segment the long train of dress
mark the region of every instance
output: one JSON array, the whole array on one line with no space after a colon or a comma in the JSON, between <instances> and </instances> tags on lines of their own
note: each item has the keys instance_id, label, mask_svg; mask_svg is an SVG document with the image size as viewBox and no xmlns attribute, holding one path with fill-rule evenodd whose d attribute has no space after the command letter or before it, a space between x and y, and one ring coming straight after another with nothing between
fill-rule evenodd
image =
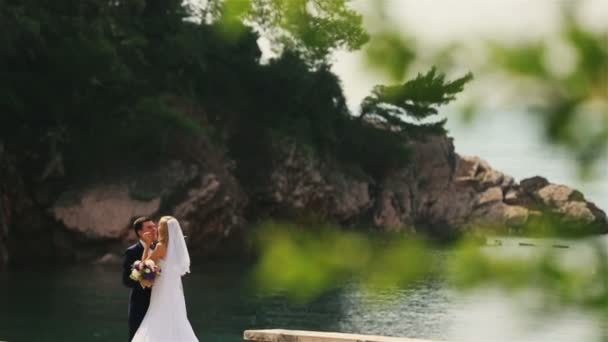
<instances>
[{"instance_id":1,"label":"long train of dress","mask_svg":"<svg viewBox=\"0 0 608 342\"><path fill-rule=\"evenodd\" d=\"M199 342L188 320L184 294L181 276L177 270L170 267L164 267L163 261L159 261L159 265L162 271L161 275L157 278L153 287L150 301L150 305L144 319L141 324L132 341L133 342Z\"/></svg>"}]
</instances>

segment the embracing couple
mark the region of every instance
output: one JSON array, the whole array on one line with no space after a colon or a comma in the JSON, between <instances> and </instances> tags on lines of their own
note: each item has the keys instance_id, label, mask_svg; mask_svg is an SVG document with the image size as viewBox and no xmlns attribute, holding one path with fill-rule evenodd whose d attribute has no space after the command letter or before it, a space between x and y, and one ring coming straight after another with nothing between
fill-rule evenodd
<instances>
[{"instance_id":1,"label":"embracing couple","mask_svg":"<svg viewBox=\"0 0 608 342\"><path fill-rule=\"evenodd\" d=\"M173 217L164 215L157 224L153 220L147 217L140 217L134 221L133 228L140 241L125 250L122 280L125 285L131 288L128 317L129 329L129 341L138 342L191 342L198 341L188 320L181 278L185 274L190 272L190 259L183 233L178 221ZM153 273L152 277L145 277Z\"/></svg>"}]
</instances>

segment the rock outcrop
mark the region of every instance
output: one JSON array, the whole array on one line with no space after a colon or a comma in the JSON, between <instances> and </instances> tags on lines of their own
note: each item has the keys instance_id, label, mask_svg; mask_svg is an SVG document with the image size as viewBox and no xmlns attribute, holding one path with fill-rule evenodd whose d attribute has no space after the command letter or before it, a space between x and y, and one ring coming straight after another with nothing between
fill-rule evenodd
<instances>
[{"instance_id":1,"label":"rock outcrop","mask_svg":"<svg viewBox=\"0 0 608 342\"><path fill-rule=\"evenodd\" d=\"M95 186L77 193L64 194L55 206L51 209L54 217L61 222L69 229L79 232L92 239L119 239L126 233L125 229L128 225L128 220L137 215L151 215L157 212L160 206L160 198L155 198L147 201L130 198L128 184L115 184L105 185L97 184Z\"/></svg>"},{"instance_id":2,"label":"rock outcrop","mask_svg":"<svg viewBox=\"0 0 608 342\"><path fill-rule=\"evenodd\" d=\"M129 227L134 218L144 215L148 216L171 215L178 217L190 244L195 247L202 247L206 249L221 248L218 243L229 238L244 226L243 209L247 202L247 198L227 167L231 165L217 156L210 155L215 159L207 159L203 162L174 160L149 170L142 170L135 175L128 175L114 179L110 182L97 183L83 189L67 191L61 194L50 209L53 218L61 222L68 230L93 240L108 239L127 242L135 240Z\"/></svg>"},{"instance_id":3,"label":"rock outcrop","mask_svg":"<svg viewBox=\"0 0 608 342\"><path fill-rule=\"evenodd\" d=\"M287 214L313 216L321 220L343 224L356 220L372 206L373 200L370 190L371 179L356 175L344 171L339 164L331 160L322 160L294 143L284 142L272 162L273 167L270 173L266 177L256 180L257 185L253 187L252 191L256 195L251 199L257 202L256 206L262 215L283 216Z\"/></svg>"},{"instance_id":4,"label":"rock outcrop","mask_svg":"<svg viewBox=\"0 0 608 342\"><path fill-rule=\"evenodd\" d=\"M29 191L10 156L0 147L0 268L11 260L25 261L33 249L52 260L96 260L100 263L112 262L113 258L101 256L117 253L134 239L128 226L135 216L172 214L180 219L194 254L237 255L242 248L247 229L260 220L269 218L296 219L308 218L346 226L365 226L387 231L425 232L437 238L449 238L478 227L501 227L508 232L523 232L528 225L546 217L561 223L578 233L604 233L608 231L608 222L604 212L586 200L580 192L563 185L553 184L541 177L533 177L517 182L478 157L461 156L455 153L452 139L444 136L435 136L409 143L413 158L408 166L388 172L381 178L371 177L355 167L349 167L326 157L322 158L293 142L286 141L276 146L265 172L256 172L255 180L238 174L239 160L232 161L206 140L189 150L190 157L175 160L132 174L78 186L69 186L54 196L45 195L43 187Z\"/></svg>"},{"instance_id":5,"label":"rock outcrop","mask_svg":"<svg viewBox=\"0 0 608 342\"><path fill-rule=\"evenodd\" d=\"M56 222L47 212L47 208L40 204L37 198L29 191L23 176L18 167L15 157L6 151L0 141L0 270L11 264L16 264L33 260L63 261L71 260L74 254L74 236L61 225Z\"/></svg>"},{"instance_id":6,"label":"rock outcrop","mask_svg":"<svg viewBox=\"0 0 608 342\"><path fill-rule=\"evenodd\" d=\"M580 192L563 185L553 184L544 178L538 176L522 180L519 184L512 177L494 169L485 161L477 157L460 156L454 152L451 139L443 137L435 137L423 142L413 143L414 161L412 166L395 173L383 182L381 195L376 206L376 224L389 227L408 227L412 225L440 225L445 230L464 230L479 226L488 226L501 227L510 231L522 229L533 218L550 216L554 219L553 223L576 223L573 229L579 229L581 234L596 233L604 233L608 231L608 223L605 213L592 203L587 201Z\"/></svg>"},{"instance_id":7,"label":"rock outcrop","mask_svg":"<svg viewBox=\"0 0 608 342\"><path fill-rule=\"evenodd\" d=\"M533 219L549 215L558 222L576 222L581 234L606 232L608 228L607 216L593 204L585 200L580 192L562 185L553 184L541 177L526 178L519 184L512 177L492 168L487 162L477 157L460 156L455 152L452 139L444 136L436 136L410 143L413 154L412 163L401 170L394 170L381 179L375 179L340 167L338 163L320 159L293 144L281 144L281 151L273 162L272 171L266 179L260 179L256 190L258 207L272 208L271 215L279 213L313 213L324 220L344 224L355 223L374 226L389 231L412 231L430 229L431 234L440 238L456 235L462 231L479 227L501 227L507 231L520 231Z\"/></svg>"}]
</instances>

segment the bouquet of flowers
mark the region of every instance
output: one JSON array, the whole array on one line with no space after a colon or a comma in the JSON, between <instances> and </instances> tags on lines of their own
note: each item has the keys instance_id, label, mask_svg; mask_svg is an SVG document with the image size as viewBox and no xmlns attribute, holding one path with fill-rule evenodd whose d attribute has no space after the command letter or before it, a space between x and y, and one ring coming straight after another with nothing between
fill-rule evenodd
<instances>
[{"instance_id":1,"label":"bouquet of flowers","mask_svg":"<svg viewBox=\"0 0 608 342\"><path fill-rule=\"evenodd\" d=\"M143 262L139 260L135 261L132 267L132 271L129 277L134 280L139 282L143 288L152 286L156 277L160 275L161 271L160 267L152 260L148 259Z\"/></svg>"}]
</instances>

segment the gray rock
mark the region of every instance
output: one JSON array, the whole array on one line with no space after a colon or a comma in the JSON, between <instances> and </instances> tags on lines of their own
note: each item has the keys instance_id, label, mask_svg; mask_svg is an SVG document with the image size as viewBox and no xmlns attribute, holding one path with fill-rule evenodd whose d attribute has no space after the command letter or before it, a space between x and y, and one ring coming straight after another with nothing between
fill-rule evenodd
<instances>
[{"instance_id":1,"label":"gray rock","mask_svg":"<svg viewBox=\"0 0 608 342\"><path fill-rule=\"evenodd\" d=\"M563 185L549 184L536 191L535 194L545 205L555 207L559 207L569 202L584 202L584 196L578 191Z\"/></svg>"},{"instance_id":2,"label":"gray rock","mask_svg":"<svg viewBox=\"0 0 608 342\"><path fill-rule=\"evenodd\" d=\"M504 202L511 205L518 204L520 201L520 193L518 190L511 188L506 193L504 197Z\"/></svg>"},{"instance_id":3,"label":"gray rock","mask_svg":"<svg viewBox=\"0 0 608 342\"><path fill-rule=\"evenodd\" d=\"M592 223L596 221L596 217L588 207L586 203L578 201L574 201L572 202L567 202L560 205L557 211L563 215L565 219L585 223Z\"/></svg>"},{"instance_id":4,"label":"gray rock","mask_svg":"<svg viewBox=\"0 0 608 342\"><path fill-rule=\"evenodd\" d=\"M503 217L504 223L508 226L516 227L520 227L524 225L527 221L529 216L529 210L523 207L519 206L507 206L503 208Z\"/></svg>"},{"instance_id":5,"label":"gray rock","mask_svg":"<svg viewBox=\"0 0 608 342\"><path fill-rule=\"evenodd\" d=\"M533 193L546 186L550 183L548 181L546 178L538 176L533 176L535 177L528 178L521 180L520 185L523 191L529 193Z\"/></svg>"},{"instance_id":6,"label":"gray rock","mask_svg":"<svg viewBox=\"0 0 608 342\"><path fill-rule=\"evenodd\" d=\"M485 205L490 203L501 202L503 201L503 194L502 190L500 186L496 186L494 187L488 188L488 189L478 195L477 206L480 206Z\"/></svg>"},{"instance_id":7,"label":"gray rock","mask_svg":"<svg viewBox=\"0 0 608 342\"><path fill-rule=\"evenodd\" d=\"M296 144L292 142L287 141L278 145L277 158L272 162L274 166L267 179L260 179L255 191L259 200L263 205L262 210L274 213L278 210L294 213L313 213L316 217L331 221L342 223L354 220L371 208L374 203L369 190L371 185L370 178L357 176L347 171L337 162L330 160L322 160L315 155L307 152Z\"/></svg>"},{"instance_id":8,"label":"gray rock","mask_svg":"<svg viewBox=\"0 0 608 342\"><path fill-rule=\"evenodd\" d=\"M84 234L88 238L94 239L121 238L128 232L130 221L134 216L145 215L151 215L157 212L160 207L160 198L156 198L146 201L130 198L128 184L99 184L78 192L64 194L60 200L50 209L51 213L58 221L62 222L67 229Z\"/></svg>"}]
</instances>

